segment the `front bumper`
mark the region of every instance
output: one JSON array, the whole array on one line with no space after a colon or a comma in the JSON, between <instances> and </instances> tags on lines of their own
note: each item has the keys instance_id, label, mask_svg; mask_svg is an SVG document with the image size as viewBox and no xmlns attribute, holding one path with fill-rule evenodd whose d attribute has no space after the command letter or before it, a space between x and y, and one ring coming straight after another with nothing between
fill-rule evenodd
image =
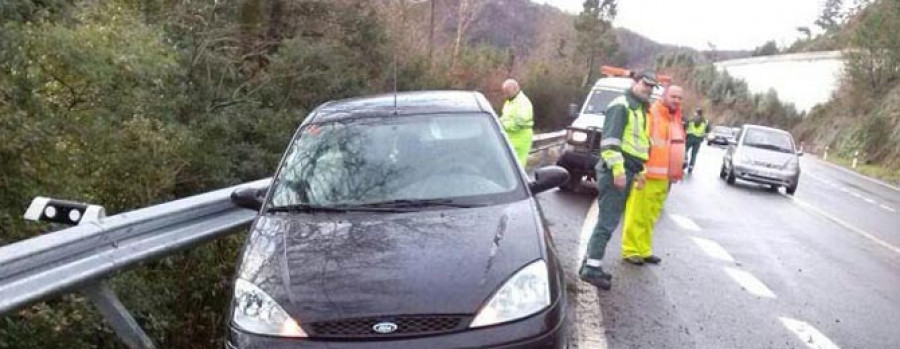
<instances>
[{"instance_id":1,"label":"front bumper","mask_svg":"<svg viewBox=\"0 0 900 349\"><path fill-rule=\"evenodd\" d=\"M229 326L229 333L225 348L230 349L270 348L339 349L424 349L452 349L475 348L518 349L564 349L567 343L566 316L566 297L560 297L555 304L543 312L523 320L495 326L436 336L396 339L374 339L370 341L349 340L345 341L279 338L250 334Z\"/></svg>"},{"instance_id":2,"label":"front bumper","mask_svg":"<svg viewBox=\"0 0 900 349\"><path fill-rule=\"evenodd\" d=\"M710 143L718 145L729 145L729 140L728 138L720 137L715 137L711 139L710 138L709 143Z\"/></svg>"},{"instance_id":3,"label":"front bumper","mask_svg":"<svg viewBox=\"0 0 900 349\"><path fill-rule=\"evenodd\" d=\"M566 149L557 161L557 165L567 169L570 173L589 174L593 173L600 157L589 152L577 150L568 145Z\"/></svg>"},{"instance_id":4,"label":"front bumper","mask_svg":"<svg viewBox=\"0 0 900 349\"><path fill-rule=\"evenodd\" d=\"M734 170L735 177L743 180L762 184L775 185L789 187L795 187L798 183L800 174L799 170L793 171L756 167L757 166L735 165Z\"/></svg>"}]
</instances>

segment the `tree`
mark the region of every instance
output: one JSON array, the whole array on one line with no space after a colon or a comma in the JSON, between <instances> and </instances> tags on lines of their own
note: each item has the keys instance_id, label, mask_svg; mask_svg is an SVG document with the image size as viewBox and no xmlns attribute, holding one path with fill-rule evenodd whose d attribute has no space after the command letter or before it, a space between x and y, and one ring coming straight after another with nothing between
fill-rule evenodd
<instances>
[{"instance_id":1,"label":"tree","mask_svg":"<svg viewBox=\"0 0 900 349\"><path fill-rule=\"evenodd\" d=\"M481 13L487 0L459 0L456 16L457 21L451 65L451 71L455 68L458 60L461 48L465 42L465 37L473 22L477 20Z\"/></svg>"},{"instance_id":2,"label":"tree","mask_svg":"<svg viewBox=\"0 0 900 349\"><path fill-rule=\"evenodd\" d=\"M767 42L763 45L755 49L751 56L766 56L775 55L780 53L777 43L773 40Z\"/></svg>"},{"instance_id":3,"label":"tree","mask_svg":"<svg viewBox=\"0 0 900 349\"><path fill-rule=\"evenodd\" d=\"M805 40L811 40L812 36L812 34L810 28L808 27L802 26L804 27L797 27L796 30L801 33L805 35Z\"/></svg>"},{"instance_id":4,"label":"tree","mask_svg":"<svg viewBox=\"0 0 900 349\"><path fill-rule=\"evenodd\" d=\"M871 92L881 92L900 77L900 38L895 34L900 28L900 0L885 0L875 4L863 12L858 25L851 35L850 44L855 49L846 51L845 54L848 59L848 71L855 86Z\"/></svg>"},{"instance_id":5,"label":"tree","mask_svg":"<svg viewBox=\"0 0 900 349\"><path fill-rule=\"evenodd\" d=\"M843 4L843 0L826 0L825 4L819 17L814 23L827 32L828 34L833 33L840 29L842 8Z\"/></svg>"},{"instance_id":6,"label":"tree","mask_svg":"<svg viewBox=\"0 0 900 349\"><path fill-rule=\"evenodd\" d=\"M587 71L583 83L584 87L593 82L594 73L597 68L595 63L599 55L606 54L610 58L618 49L618 44L611 23L617 12L617 0L584 0L583 9L575 23L578 40L578 51L587 57Z\"/></svg>"}]
</instances>

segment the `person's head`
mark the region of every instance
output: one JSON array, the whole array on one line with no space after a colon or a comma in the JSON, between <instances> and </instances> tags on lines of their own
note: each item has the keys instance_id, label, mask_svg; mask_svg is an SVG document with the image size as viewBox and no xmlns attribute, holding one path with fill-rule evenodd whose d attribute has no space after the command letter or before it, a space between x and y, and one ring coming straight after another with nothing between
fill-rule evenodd
<instances>
[{"instance_id":1,"label":"person's head","mask_svg":"<svg viewBox=\"0 0 900 349\"><path fill-rule=\"evenodd\" d=\"M514 98L520 91L520 87L517 81L513 79L508 79L502 83L502 87L503 93L505 98L510 99Z\"/></svg>"},{"instance_id":2,"label":"person's head","mask_svg":"<svg viewBox=\"0 0 900 349\"><path fill-rule=\"evenodd\" d=\"M703 118L703 110L699 108L698 107L695 111L693 119L695 120L699 120Z\"/></svg>"},{"instance_id":3,"label":"person's head","mask_svg":"<svg viewBox=\"0 0 900 349\"><path fill-rule=\"evenodd\" d=\"M683 90L680 86L672 85L667 87L663 96L663 102L668 109L673 112L679 109L681 106L683 98Z\"/></svg>"},{"instance_id":4,"label":"person's head","mask_svg":"<svg viewBox=\"0 0 900 349\"><path fill-rule=\"evenodd\" d=\"M653 88L659 85L656 75L653 71L648 70L637 75L636 79L636 83L632 86L632 90L635 96L642 101L645 102L649 101L651 95L653 91Z\"/></svg>"}]
</instances>

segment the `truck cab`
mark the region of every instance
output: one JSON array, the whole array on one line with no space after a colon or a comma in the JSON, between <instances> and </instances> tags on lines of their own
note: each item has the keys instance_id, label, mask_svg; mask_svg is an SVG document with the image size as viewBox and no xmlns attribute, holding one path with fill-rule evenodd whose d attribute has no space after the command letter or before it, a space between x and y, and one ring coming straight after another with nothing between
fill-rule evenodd
<instances>
[{"instance_id":1,"label":"truck cab","mask_svg":"<svg viewBox=\"0 0 900 349\"><path fill-rule=\"evenodd\" d=\"M604 113L611 102L616 98L623 95L627 89L631 87L634 81L631 77L605 77L598 80L591 89L573 122L567 129L565 149L556 164L568 170L570 175L569 180L559 188L564 191L573 191L580 186L582 180L586 178L592 180L595 176L595 167L599 160L601 135L605 118ZM663 87L656 87L651 96L651 101L657 100L663 93Z\"/></svg>"}]
</instances>

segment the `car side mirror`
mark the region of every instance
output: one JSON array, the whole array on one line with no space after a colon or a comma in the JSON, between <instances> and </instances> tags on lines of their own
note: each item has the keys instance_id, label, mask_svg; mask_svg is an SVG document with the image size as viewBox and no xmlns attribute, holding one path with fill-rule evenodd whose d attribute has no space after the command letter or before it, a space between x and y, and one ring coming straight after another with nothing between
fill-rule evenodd
<instances>
[{"instance_id":1,"label":"car side mirror","mask_svg":"<svg viewBox=\"0 0 900 349\"><path fill-rule=\"evenodd\" d=\"M578 105L574 103L573 103L569 105L569 117L573 119L577 118L578 116L579 111L578 109Z\"/></svg>"},{"instance_id":2,"label":"car side mirror","mask_svg":"<svg viewBox=\"0 0 900 349\"><path fill-rule=\"evenodd\" d=\"M267 188L263 188L243 187L244 188L239 188L232 192L230 198L232 203L239 207L259 211L262 206Z\"/></svg>"},{"instance_id":3,"label":"car side mirror","mask_svg":"<svg viewBox=\"0 0 900 349\"><path fill-rule=\"evenodd\" d=\"M536 170L534 175L535 180L528 185L533 194L537 194L562 185L569 180L569 172L560 166L546 166Z\"/></svg>"}]
</instances>

